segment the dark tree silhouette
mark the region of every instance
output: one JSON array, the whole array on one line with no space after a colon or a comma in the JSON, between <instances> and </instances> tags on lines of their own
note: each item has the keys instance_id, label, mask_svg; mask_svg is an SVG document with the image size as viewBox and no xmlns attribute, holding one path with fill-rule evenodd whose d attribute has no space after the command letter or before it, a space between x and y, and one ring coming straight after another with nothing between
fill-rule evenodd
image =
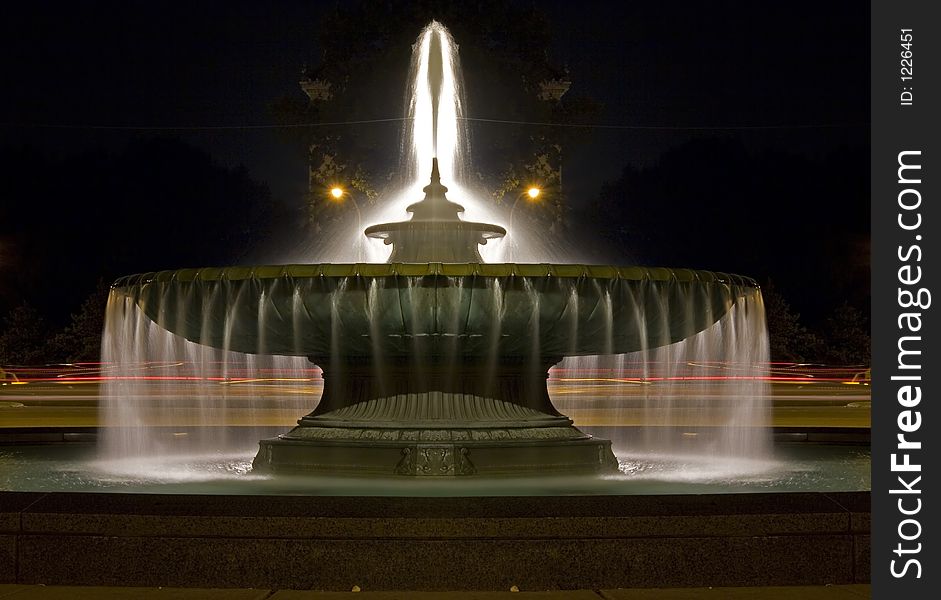
<instances>
[{"instance_id":1,"label":"dark tree silhouette","mask_svg":"<svg viewBox=\"0 0 941 600\"><path fill-rule=\"evenodd\" d=\"M762 279L772 275L781 292L813 326L845 300L865 314L869 308L869 249L868 172L858 166L868 164L865 149L847 148L816 161L783 152L750 151L737 139L709 137L693 140L666 152L659 162L645 169L625 168L620 179L606 185L598 199L582 217L616 255L635 257L638 262L736 272Z\"/></svg>"},{"instance_id":2,"label":"dark tree silhouette","mask_svg":"<svg viewBox=\"0 0 941 600\"><path fill-rule=\"evenodd\" d=\"M844 302L833 313L826 321L824 328L824 337L826 341L825 356L827 362L848 365L869 365L871 357L871 339L867 319L858 309L849 304Z\"/></svg>"},{"instance_id":3,"label":"dark tree silhouette","mask_svg":"<svg viewBox=\"0 0 941 600\"><path fill-rule=\"evenodd\" d=\"M820 338L806 328L800 321L800 315L792 311L789 304L773 285L769 283L761 288L765 307L770 346L770 353L772 361L781 362L805 362L817 360L820 355L822 342Z\"/></svg>"},{"instance_id":4,"label":"dark tree silhouette","mask_svg":"<svg viewBox=\"0 0 941 600\"><path fill-rule=\"evenodd\" d=\"M249 263L265 259L264 248L278 244L275 232L290 239L297 218L273 202L267 187L252 180L244 167L226 168L215 164L206 153L175 139L134 140L120 153L89 152L62 158L51 158L28 148L0 149L0 181L4 181L4 194L16 202L0 202L0 246L3 250L3 263L0 269L0 315L25 299L56 328L64 326L102 277L107 283L122 275L163 269Z\"/></svg>"},{"instance_id":5,"label":"dark tree silhouette","mask_svg":"<svg viewBox=\"0 0 941 600\"><path fill-rule=\"evenodd\" d=\"M0 364L9 365L28 365L46 362L48 355L48 343L50 335L50 327L38 312L30 304L23 303L10 310L4 318L0 327Z\"/></svg>"},{"instance_id":6,"label":"dark tree silhouette","mask_svg":"<svg viewBox=\"0 0 941 600\"><path fill-rule=\"evenodd\" d=\"M105 322L105 314L110 287L104 280L100 280L97 286L90 296L83 302L78 312L72 314L70 323L61 331L52 338L48 350L49 354L54 355L56 360L63 362L91 362L99 360L101 352L101 340Z\"/></svg>"}]
</instances>

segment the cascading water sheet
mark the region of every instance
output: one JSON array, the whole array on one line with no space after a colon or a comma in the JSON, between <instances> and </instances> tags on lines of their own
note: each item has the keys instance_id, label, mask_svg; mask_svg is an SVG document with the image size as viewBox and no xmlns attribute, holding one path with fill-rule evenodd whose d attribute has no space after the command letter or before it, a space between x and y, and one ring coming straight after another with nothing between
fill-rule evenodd
<instances>
[{"instance_id":1,"label":"cascading water sheet","mask_svg":"<svg viewBox=\"0 0 941 600\"><path fill-rule=\"evenodd\" d=\"M259 438L290 425L316 405L319 392L319 371L304 357L245 354L193 343L160 327L144 314L132 296L112 291L108 302L102 342L102 361L108 375L100 391L100 412L102 419L100 450L101 458L119 469L137 469L140 464L171 457L226 455L253 451ZM186 298L174 300L179 310L187 310ZM263 332L266 321L263 313L257 324Z\"/></svg>"},{"instance_id":2,"label":"cascading water sheet","mask_svg":"<svg viewBox=\"0 0 941 600\"><path fill-rule=\"evenodd\" d=\"M769 348L763 303L759 289L739 297L730 311L711 327L677 342L626 354L570 357L565 359L552 373L553 380L550 389L554 404L581 426L602 428L619 457L635 457L639 455L681 456L712 464L716 467L746 458L760 462L771 458L770 417Z\"/></svg>"}]
</instances>

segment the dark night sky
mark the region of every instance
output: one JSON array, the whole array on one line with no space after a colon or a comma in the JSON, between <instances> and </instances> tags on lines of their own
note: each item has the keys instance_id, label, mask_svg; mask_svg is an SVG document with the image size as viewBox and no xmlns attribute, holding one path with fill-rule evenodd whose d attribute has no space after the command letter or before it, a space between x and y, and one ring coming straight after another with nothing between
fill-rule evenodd
<instances>
[{"instance_id":1,"label":"dark night sky","mask_svg":"<svg viewBox=\"0 0 941 600\"><path fill-rule=\"evenodd\" d=\"M97 2L91 5L39 2L2 20L3 67L10 90L0 101L4 121L22 123L172 126L185 125L236 125L272 123L267 107L273 99L286 94L301 94L297 84L302 66L318 57L316 37L318 18L324 7L318 3L197 2L177 3L129 2ZM271 131L226 130L195 133L167 132L203 147L223 164L246 164L253 176L268 183L279 199L297 201L306 184L305 158L278 144L277 134ZM3 132L8 141L22 141L68 152L89 147L117 147L148 132L14 129Z\"/></svg>"},{"instance_id":2,"label":"dark night sky","mask_svg":"<svg viewBox=\"0 0 941 600\"><path fill-rule=\"evenodd\" d=\"M555 33L554 57L570 69L574 91L587 93L604 104L601 123L655 126L766 125L828 125L824 128L714 131L688 130L596 130L585 144L566 149L565 182L576 208L588 205L605 182L617 179L625 166L654 166L665 152L693 139L718 136L738 142L751 151L782 151L817 161L841 147L866 148L869 134L869 6L860 2L692 2L687 4L573 1L537 3L549 16ZM156 2L34 3L0 9L0 64L5 88L0 97L0 121L8 124L105 125L236 125L272 123L267 104L278 97L301 94L297 84L303 64L317 64L320 16L335 3L301 2ZM77 128L57 129L3 126L0 147L33 146L60 158L92 149L119 150L133 138L176 136L199 147L224 166L244 164L252 178L269 186L276 201L285 207L300 206L306 186L306 157L269 129L150 133ZM501 118L499 106L472 106L473 116ZM109 217L90 209L86 226L107 224ZM769 218L773 211L756 200L755 219ZM0 202L16 204L30 200L4 194ZM859 210L868 214L868 198L857 198ZM78 198L93 208L94 198ZM858 165L863 177L869 164Z\"/></svg>"},{"instance_id":3,"label":"dark night sky","mask_svg":"<svg viewBox=\"0 0 941 600\"><path fill-rule=\"evenodd\" d=\"M589 2L556 2L552 12L560 39L559 56L570 65L577 92L580 87L606 102L604 122L667 126L866 124L869 120L868 2L774 2L624 3L612 10L611 3ZM625 163L644 165L657 160L663 151L694 136L713 135L717 132L633 130L596 132L598 148L610 151L611 157L600 157L594 152L582 152L572 161L580 176L596 167L599 179L613 179ZM785 149L816 157L842 144L868 144L868 128L741 130L722 133L740 138L748 147Z\"/></svg>"},{"instance_id":4,"label":"dark night sky","mask_svg":"<svg viewBox=\"0 0 941 600\"><path fill-rule=\"evenodd\" d=\"M584 91L604 103L604 123L671 126L853 124L868 123L868 5L859 2L767 3L731 2L672 4L613 2L557 2L542 3L556 34L555 58L571 69L575 92ZM33 3L29 12L15 11L3 20L3 67L8 89L2 98L3 121L21 123L148 125L229 125L271 123L266 106L276 97L301 93L296 83L303 64L317 64L320 15L334 3L309 1L272 3L236 2L214 3L98 2L92 11L82 4ZM304 158L280 143L273 132L226 131L182 134L225 163L244 163L255 177L267 182L284 200L305 185ZM663 150L696 134L690 132L597 130L591 147L573 149L568 166L579 185L615 177L626 163L644 164L655 160ZM868 138L868 129L745 131L736 133L749 145L784 147L815 155L842 143L858 143ZM129 135L116 132L7 130L3 137L66 148L121 142ZM500 118L498 107L476 107L475 116Z\"/></svg>"}]
</instances>

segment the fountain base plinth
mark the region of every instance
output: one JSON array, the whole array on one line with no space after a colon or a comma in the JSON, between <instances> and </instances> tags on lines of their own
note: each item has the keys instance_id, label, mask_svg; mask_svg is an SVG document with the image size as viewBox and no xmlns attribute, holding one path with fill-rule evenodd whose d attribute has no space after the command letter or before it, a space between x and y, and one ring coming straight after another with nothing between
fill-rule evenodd
<instances>
[{"instance_id":1,"label":"fountain base plinth","mask_svg":"<svg viewBox=\"0 0 941 600\"><path fill-rule=\"evenodd\" d=\"M312 432L313 436L324 435L320 439L289 434L260 442L260 450L253 463L253 469L260 471L307 473L311 472L395 476L547 475L581 473L614 472L617 466L608 441L594 438L571 427L560 430L522 430L510 433L496 430L485 432L492 436L507 435L502 439L475 440L469 430L324 430ZM415 436L416 440L383 441L384 434L400 437Z\"/></svg>"},{"instance_id":2,"label":"fountain base plinth","mask_svg":"<svg viewBox=\"0 0 941 600\"><path fill-rule=\"evenodd\" d=\"M333 361L311 357L324 371L324 395L316 411L300 420L293 430L274 439L262 440L252 468L261 471L292 472L325 472L382 475L447 476L615 472L617 464L608 440L597 439L575 428L571 420L555 411L546 389L547 370L557 359L529 360L503 357L501 364L426 360L418 365L406 357L376 362L366 359Z\"/></svg>"}]
</instances>

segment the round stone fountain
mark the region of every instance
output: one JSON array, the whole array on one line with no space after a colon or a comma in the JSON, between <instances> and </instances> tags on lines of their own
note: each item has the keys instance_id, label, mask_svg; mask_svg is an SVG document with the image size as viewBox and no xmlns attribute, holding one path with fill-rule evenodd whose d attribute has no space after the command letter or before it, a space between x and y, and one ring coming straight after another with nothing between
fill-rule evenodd
<instances>
[{"instance_id":1,"label":"round stone fountain","mask_svg":"<svg viewBox=\"0 0 941 600\"><path fill-rule=\"evenodd\" d=\"M566 473L615 471L617 464L608 441L583 433L553 407L546 388L547 370L566 356L626 353L675 343L711 326L756 285L739 276L701 271L601 266L536 264L484 264L476 247L506 233L500 226L460 220L460 206L447 200L435 161L425 198L407 209L414 215L409 221L371 226L364 233L394 245L389 264L337 264L189 269L124 277L113 285L159 326L198 344L246 353L305 356L323 369L324 389L319 406L290 432L262 441L253 465L256 470L435 476Z\"/></svg>"}]
</instances>

